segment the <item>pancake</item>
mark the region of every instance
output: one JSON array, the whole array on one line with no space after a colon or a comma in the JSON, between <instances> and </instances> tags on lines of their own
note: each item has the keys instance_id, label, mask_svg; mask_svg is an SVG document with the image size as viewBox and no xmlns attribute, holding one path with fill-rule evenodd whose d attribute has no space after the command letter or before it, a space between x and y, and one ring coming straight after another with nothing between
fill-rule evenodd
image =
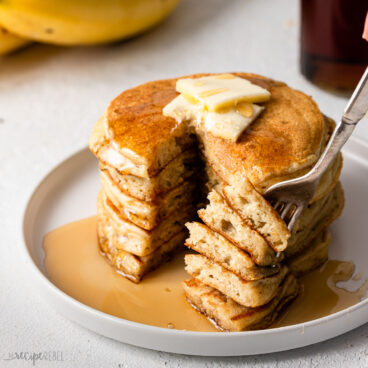
<instances>
[{"instance_id":1,"label":"pancake","mask_svg":"<svg viewBox=\"0 0 368 368\"><path fill-rule=\"evenodd\" d=\"M205 284L210 286L220 291L227 296L231 298L241 305L249 307L257 307L268 303L275 295L279 286L287 274L289 269L284 265L277 274L262 279L251 281L242 279L239 275L229 271L220 265L199 254L187 254L185 257L185 269L191 276L196 278Z\"/></svg>"},{"instance_id":2,"label":"pancake","mask_svg":"<svg viewBox=\"0 0 368 368\"><path fill-rule=\"evenodd\" d=\"M329 167L322 176L318 185L315 193L310 203L316 202L317 201L329 193L336 185L339 180L343 164L343 157L341 153L339 153L334 161L330 165Z\"/></svg>"},{"instance_id":3,"label":"pancake","mask_svg":"<svg viewBox=\"0 0 368 368\"><path fill-rule=\"evenodd\" d=\"M224 236L240 248L246 251L257 265L266 266L277 264L280 260L275 252L258 232L254 230L227 204L225 200L216 190L212 190L208 196L210 202L205 209L202 209L197 212L199 216L207 226Z\"/></svg>"},{"instance_id":4,"label":"pancake","mask_svg":"<svg viewBox=\"0 0 368 368\"><path fill-rule=\"evenodd\" d=\"M272 249L279 252L284 250L287 246L290 233L284 222L270 204L266 201L262 195L258 193L248 179L244 179L237 187L228 185L223 188L223 193L226 199L232 207L246 223L265 238Z\"/></svg>"},{"instance_id":5,"label":"pancake","mask_svg":"<svg viewBox=\"0 0 368 368\"><path fill-rule=\"evenodd\" d=\"M315 193L310 203L312 203L320 199L330 192L335 186L339 179L341 172L343 162L343 158L341 153L339 153L336 158L327 169L321 178L318 185ZM205 170L207 179L207 187L209 191L217 186L218 191L222 192L224 186L229 186L229 184L225 178L221 177L219 173L215 171L213 167L207 162ZM252 185L247 178L242 177L239 181L233 184L232 189L240 193L244 190L243 186L249 187L248 181Z\"/></svg>"},{"instance_id":6,"label":"pancake","mask_svg":"<svg viewBox=\"0 0 368 368\"><path fill-rule=\"evenodd\" d=\"M121 273L125 277L136 283L140 282L145 275L166 261L170 259L172 255L184 249L184 241L187 235L187 231L181 231L173 236L159 247L153 252L145 256L140 257L125 251L117 249L116 244L117 237L108 221L100 221L98 224L98 233L100 249L113 266L117 272Z\"/></svg>"},{"instance_id":7,"label":"pancake","mask_svg":"<svg viewBox=\"0 0 368 368\"><path fill-rule=\"evenodd\" d=\"M108 166L102 166L99 170L107 170L114 181L118 184L120 188L131 196L144 201L151 202L155 201L156 198L163 195L189 178L199 171L198 158L198 153L192 149L188 149L168 163L166 167L155 176L150 178L144 178L132 175L127 175L121 174L118 170Z\"/></svg>"},{"instance_id":8,"label":"pancake","mask_svg":"<svg viewBox=\"0 0 368 368\"><path fill-rule=\"evenodd\" d=\"M151 230L156 227L159 223L171 213L179 208L185 207L194 203L195 199L194 191L198 184L193 180L188 180L173 188L163 196L157 197L155 202L146 202L132 197L121 189L118 184L114 182L108 171L102 171L100 175L102 189L107 197L123 216L138 226L147 230Z\"/></svg>"},{"instance_id":9,"label":"pancake","mask_svg":"<svg viewBox=\"0 0 368 368\"><path fill-rule=\"evenodd\" d=\"M262 104L265 108L264 112L257 119L241 136L236 143L208 134L201 135L204 155L209 163L231 184L238 182L242 177L247 177L260 193L272 184L290 178L302 175L312 167L320 155L326 131L323 117L317 106L311 98L300 92L293 90L284 84L257 77L251 81L257 84L258 81L271 92L271 99L267 102Z\"/></svg>"},{"instance_id":10,"label":"pancake","mask_svg":"<svg viewBox=\"0 0 368 368\"><path fill-rule=\"evenodd\" d=\"M331 236L330 232L326 229L322 230L304 250L303 252L287 260L287 264L290 270L295 276L299 277L313 270L323 264L328 258L328 251L329 245L331 241Z\"/></svg>"},{"instance_id":11,"label":"pancake","mask_svg":"<svg viewBox=\"0 0 368 368\"><path fill-rule=\"evenodd\" d=\"M227 177L230 184L239 177L247 177L259 192L263 192L271 183L300 175L311 168L320 155L325 133L325 122L321 113L314 101L308 96L281 83L261 76L243 73L233 73L238 76L246 79L271 91L271 100L262 104L266 109L253 125L243 133L237 143L207 134L198 133L207 159L223 177ZM179 124L173 119L162 115L162 109L178 95L175 89L176 79L148 82L147 83L123 92L110 103L103 118L103 129L96 129L90 142L91 149L103 162L110 154L114 167L125 173L145 177L150 177L159 171L174 157L181 153L184 147L192 144L191 137L185 124Z\"/></svg>"},{"instance_id":12,"label":"pancake","mask_svg":"<svg viewBox=\"0 0 368 368\"><path fill-rule=\"evenodd\" d=\"M188 302L196 309L203 314L220 329L226 331L237 332L249 330L262 329L269 327L275 320L284 306L290 302L297 296L299 289L299 285L294 276L288 275L279 287L274 298L268 304L255 308L244 307L215 289L202 283L195 278L183 282L183 286Z\"/></svg>"},{"instance_id":13,"label":"pancake","mask_svg":"<svg viewBox=\"0 0 368 368\"><path fill-rule=\"evenodd\" d=\"M316 236L325 228L341 215L344 205L344 193L340 182L336 183L334 179L329 186L330 191L322 197L310 203L302 213L300 217L297 221L292 232L287 241L287 246L284 252L288 258L303 251ZM209 187L214 187L219 191L223 191L226 187L225 195L229 203L238 209L238 213L242 215L243 220L247 220L246 215L250 216L249 222L254 223L256 212L247 212L247 205L242 205L240 195L234 189L223 182L211 169L206 169L209 175L210 181ZM261 229L256 227L257 231L266 238L266 233ZM265 226L276 226L277 224L271 222L271 215L270 220ZM252 200L251 206L257 206L256 200ZM276 223L280 218L274 211ZM339 156L335 163L341 163L341 156ZM245 183L242 191L246 191L247 185ZM273 210L271 207L270 214L272 215ZM259 216L259 221L263 218ZM336 184L331 187L332 183Z\"/></svg>"},{"instance_id":14,"label":"pancake","mask_svg":"<svg viewBox=\"0 0 368 368\"><path fill-rule=\"evenodd\" d=\"M169 140L164 142L160 139L156 139L161 130L156 128L161 126L159 119L155 118L155 128L150 132L157 131L150 137L147 136L148 130L137 122L136 126L127 125L129 132L126 132L126 139L131 141L133 147L144 149L146 146L147 152L151 152L146 157L139 154L140 150L136 151L128 147L120 147L115 140L105 134L110 130L108 116L117 114L110 111L105 113L99 120L94 127L89 142L89 147L101 163L108 165L117 169L123 174L132 175L145 178L150 178L155 176L167 166L169 162L194 145L196 139L194 135L188 134L184 126L179 126L175 129L176 122L172 119L171 126L173 130L164 135ZM134 120L132 113L128 114L121 118L126 118L130 121ZM147 123L149 123L149 112L146 112L145 117L140 117ZM137 105L135 110L142 110L142 106ZM156 151L160 151L160 158L154 155L159 153ZM124 130L125 123L120 126ZM117 130L119 131L118 124L115 124ZM152 127L152 121L148 125ZM165 134L165 128L161 131ZM135 136L131 135L135 131Z\"/></svg>"},{"instance_id":15,"label":"pancake","mask_svg":"<svg viewBox=\"0 0 368 368\"><path fill-rule=\"evenodd\" d=\"M331 192L317 201L311 204L306 208L298 219L295 224L287 247L284 253L285 253L286 259L292 257L304 251L315 237L324 229L333 222L336 218L340 216L344 206L344 193L340 182L339 181Z\"/></svg>"},{"instance_id":16,"label":"pancake","mask_svg":"<svg viewBox=\"0 0 368 368\"><path fill-rule=\"evenodd\" d=\"M175 88L177 79L150 82L123 92L112 101L92 132L89 144L100 163L102 191L98 199L99 226L98 231L101 248L114 267L125 276L136 282L182 247L187 234L185 222L191 234L185 242L187 247L199 253L185 255L186 270L194 279L184 283L185 292L190 303L225 330L236 331L266 327L276 318L281 308L297 295L299 287L294 275L301 275L322 263L327 257L330 238L327 227L341 212L344 202L343 192L339 180L342 164L341 153L332 163L320 181L315 195L290 233L280 217L262 195L267 188L278 182L304 175L313 167L326 146L335 126L333 120L323 115L310 97L279 82L255 74L233 73L270 91L270 101L257 103L263 112L235 141L215 136L205 128L205 124L184 120L179 123L172 118L163 115L163 108L178 95ZM195 208L204 224L196 222ZM202 204L203 195L208 195L207 202Z\"/></svg>"},{"instance_id":17,"label":"pancake","mask_svg":"<svg viewBox=\"0 0 368 368\"><path fill-rule=\"evenodd\" d=\"M164 219L158 226L151 230L146 230L134 224L122 216L118 209L107 199L103 192L100 192L97 203L99 217L99 221L105 221L106 216L109 220L115 232L118 236L116 243L117 248L139 256L145 256L151 253L174 235L184 230L186 221L195 218L195 208L191 205L178 211Z\"/></svg>"},{"instance_id":18,"label":"pancake","mask_svg":"<svg viewBox=\"0 0 368 368\"><path fill-rule=\"evenodd\" d=\"M337 218L340 214L344 205L343 191L341 185L337 183L335 179L327 180L328 176L335 177L331 170L326 177L325 187L323 192L329 190L324 196L317 198L305 209L298 220L291 234L278 214L273 208L254 188L249 181L244 180L240 190L228 185L223 186L222 191L226 199L242 218L246 222L263 236L275 250L280 251L286 250L287 255L293 254L299 251L304 245L308 241ZM339 171L341 170L341 154L335 161L333 167ZM327 181L329 182L327 189Z\"/></svg>"},{"instance_id":19,"label":"pancake","mask_svg":"<svg viewBox=\"0 0 368 368\"><path fill-rule=\"evenodd\" d=\"M260 267L256 265L248 254L218 233L210 229L206 225L196 222L188 223L185 225L189 230L190 236L186 241L186 246L189 248L194 250L219 264L226 269L239 275L246 280L255 280L267 277L275 274L279 272L280 268L278 265L271 267Z\"/></svg>"}]
</instances>

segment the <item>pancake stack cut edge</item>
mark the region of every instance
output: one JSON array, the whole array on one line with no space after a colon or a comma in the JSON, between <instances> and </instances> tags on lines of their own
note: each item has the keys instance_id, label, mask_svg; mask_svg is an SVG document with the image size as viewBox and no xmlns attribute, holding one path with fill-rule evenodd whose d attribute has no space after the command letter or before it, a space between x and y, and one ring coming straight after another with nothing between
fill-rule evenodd
<instances>
[{"instance_id":1,"label":"pancake stack cut edge","mask_svg":"<svg viewBox=\"0 0 368 368\"><path fill-rule=\"evenodd\" d=\"M100 172L101 190L98 196L97 204L98 216L98 234L100 249L117 272L132 281L138 283L149 272L171 258L171 256L184 248L184 243L188 233L184 224L195 216L195 205L199 198L197 194L198 180L195 174L199 171L198 154L192 146L188 146L187 142L194 139L186 139L181 153L174 152L174 157L167 158L166 162L158 165L158 170L151 172L149 166L142 165L135 157L114 157L108 150L111 143L105 133L105 121L102 117L95 127L90 142L90 147L100 161ZM122 161L126 167L123 171L121 167ZM149 175L140 173L150 173Z\"/></svg>"},{"instance_id":2,"label":"pancake stack cut edge","mask_svg":"<svg viewBox=\"0 0 368 368\"><path fill-rule=\"evenodd\" d=\"M183 285L188 302L212 321L221 329L231 331L241 331L268 327L277 317L282 308L298 295L299 285L297 278L323 264L327 259L331 236L327 227L341 213L344 203L343 190L339 182L325 195L307 207L297 222L291 234L281 228L286 226L275 211L251 185L243 185L237 189L226 184L219 185L220 179L216 179L217 185L208 195L209 203L206 208L199 210L199 216L204 223L192 222L187 224L191 236L186 241L187 246L200 254L189 254L185 256L186 269L192 279L184 281ZM255 231L266 241L261 243L259 238L248 236ZM267 220L267 224L261 224L260 218ZM282 243L286 247L281 251Z\"/></svg>"},{"instance_id":3,"label":"pancake stack cut edge","mask_svg":"<svg viewBox=\"0 0 368 368\"><path fill-rule=\"evenodd\" d=\"M184 243L192 251L185 255L185 269L192 278L183 282L184 292L189 303L222 330L239 331L267 328L276 319L282 309L297 296L300 288L298 277L314 269L327 260L331 237L327 226L340 215L344 205L344 194L339 180L342 164L341 153L335 160L320 181L314 198L302 214L291 232L262 194L271 184L305 174L312 167L323 151L334 128L334 121L322 115L312 99L300 92L291 89L284 84L259 76L237 73L242 77L271 91L271 100L264 104L265 110L250 129L243 134L237 143L214 137L188 124L177 124L175 120L162 115L162 110L176 95L175 80L151 82L124 92L111 102L104 115L95 126L90 141L90 148L100 161L101 189L98 198L98 234L101 251L117 271L134 282L140 282L145 275L183 248Z\"/></svg>"}]
</instances>

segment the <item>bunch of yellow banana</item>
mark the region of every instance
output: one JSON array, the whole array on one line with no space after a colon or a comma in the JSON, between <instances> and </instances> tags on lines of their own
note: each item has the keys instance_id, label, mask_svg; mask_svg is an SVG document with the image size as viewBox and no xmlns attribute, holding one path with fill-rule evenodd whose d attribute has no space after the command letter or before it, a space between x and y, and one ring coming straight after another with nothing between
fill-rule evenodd
<instances>
[{"instance_id":1,"label":"bunch of yellow banana","mask_svg":"<svg viewBox=\"0 0 368 368\"><path fill-rule=\"evenodd\" d=\"M61 45L87 45L114 42L137 34L157 24L171 12L180 0L46 0L7 0L0 2L0 55L14 50L32 41L36 41Z\"/></svg>"},{"instance_id":2,"label":"bunch of yellow banana","mask_svg":"<svg viewBox=\"0 0 368 368\"><path fill-rule=\"evenodd\" d=\"M30 42L22 38L18 37L13 34L12 34L4 28L0 27L0 55L6 54L11 52L22 47L23 47L29 43Z\"/></svg>"}]
</instances>

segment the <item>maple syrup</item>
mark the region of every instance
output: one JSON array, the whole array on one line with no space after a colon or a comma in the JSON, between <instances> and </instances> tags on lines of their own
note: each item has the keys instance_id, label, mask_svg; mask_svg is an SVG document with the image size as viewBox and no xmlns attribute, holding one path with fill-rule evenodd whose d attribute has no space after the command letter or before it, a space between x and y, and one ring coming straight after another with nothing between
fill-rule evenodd
<instances>
[{"instance_id":1,"label":"maple syrup","mask_svg":"<svg viewBox=\"0 0 368 368\"><path fill-rule=\"evenodd\" d=\"M119 275L108 263L100 253L97 238L97 215L65 225L47 234L44 239L45 267L50 280L68 295L93 308L114 316L141 323L165 328L195 331L217 331L215 327L201 314L193 309L186 300L181 282L189 277L184 268L184 253L179 254L170 261L148 275L138 284L132 282ZM285 310L280 317L271 327L280 327L304 322L326 316L358 303L365 294L368 286L367 281L353 293L336 286L338 282L353 279L354 265L350 262L329 260L320 268L301 278L302 290L300 294Z\"/></svg>"}]
</instances>

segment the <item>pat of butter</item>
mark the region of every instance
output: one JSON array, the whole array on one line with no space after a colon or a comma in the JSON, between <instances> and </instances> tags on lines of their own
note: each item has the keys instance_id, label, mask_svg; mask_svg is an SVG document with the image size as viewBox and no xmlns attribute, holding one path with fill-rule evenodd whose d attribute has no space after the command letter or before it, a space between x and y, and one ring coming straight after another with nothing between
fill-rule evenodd
<instances>
[{"instance_id":1,"label":"pat of butter","mask_svg":"<svg viewBox=\"0 0 368 368\"><path fill-rule=\"evenodd\" d=\"M176 90L179 92L189 100L194 101L203 106L205 110L212 111L217 111L233 107L242 102L248 102L252 103L268 101L270 97L270 92L265 89L253 84L247 80L230 74L222 74L218 75L198 78L193 78L179 79L176 84Z\"/></svg>"},{"instance_id":2,"label":"pat of butter","mask_svg":"<svg viewBox=\"0 0 368 368\"><path fill-rule=\"evenodd\" d=\"M179 95L163 108L163 115L171 117L175 119L179 123L186 121L191 121L198 124L201 122L202 116L202 109L198 106L192 103L187 99L182 96L184 95Z\"/></svg>"},{"instance_id":3,"label":"pat of butter","mask_svg":"<svg viewBox=\"0 0 368 368\"><path fill-rule=\"evenodd\" d=\"M237 106L237 108L222 112L209 112L205 111L197 104L193 104L181 95L179 95L163 108L163 115L174 118L179 123L185 121L189 121L197 126L203 124L205 129L205 130L218 137L231 140L235 142L241 134L259 115L263 111L264 107L248 103L242 103Z\"/></svg>"},{"instance_id":4,"label":"pat of butter","mask_svg":"<svg viewBox=\"0 0 368 368\"><path fill-rule=\"evenodd\" d=\"M252 102L267 101L270 97L270 93L266 90L244 79L236 77L231 74L223 74L208 77L181 79L177 81L176 88L181 94L175 98L167 105L163 108L163 114L173 118L179 123L186 121L194 125L211 133L212 135L236 142L241 134L259 115L265 108Z\"/></svg>"},{"instance_id":5,"label":"pat of butter","mask_svg":"<svg viewBox=\"0 0 368 368\"><path fill-rule=\"evenodd\" d=\"M208 112L205 116L204 122L205 122L205 129L215 136L230 140L236 142L241 134L259 115L263 111L264 107L253 104L251 105L252 113L249 117L249 114L242 114L238 111L233 109L229 111L224 113Z\"/></svg>"}]
</instances>

